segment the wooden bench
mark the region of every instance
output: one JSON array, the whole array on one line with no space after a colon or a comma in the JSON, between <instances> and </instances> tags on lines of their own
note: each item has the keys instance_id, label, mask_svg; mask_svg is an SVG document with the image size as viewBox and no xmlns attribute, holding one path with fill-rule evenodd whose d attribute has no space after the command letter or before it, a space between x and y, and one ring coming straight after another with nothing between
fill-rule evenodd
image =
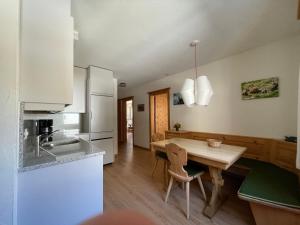
<instances>
[{"instance_id":1,"label":"wooden bench","mask_svg":"<svg viewBox=\"0 0 300 225\"><path fill-rule=\"evenodd\" d=\"M223 143L228 144L247 147L247 151L244 153L243 158L238 161L235 165L243 168L249 170L238 192L238 196L242 199L249 201L250 206L254 216L257 225L300 225L300 203L299 172L296 168L295 164L296 160L296 152L297 144L274 139L253 137L211 133L183 131L178 132L174 131L167 131L165 137L170 138L177 137L200 140L205 140L209 138L221 139Z\"/></svg>"},{"instance_id":2,"label":"wooden bench","mask_svg":"<svg viewBox=\"0 0 300 225\"><path fill-rule=\"evenodd\" d=\"M271 224L274 225L296 225L300 224L300 191L298 183L298 177L293 173L270 163L244 158L239 159L235 165L243 168L247 168L249 172L243 182L238 192L240 198L249 202L257 225Z\"/></svg>"}]
</instances>

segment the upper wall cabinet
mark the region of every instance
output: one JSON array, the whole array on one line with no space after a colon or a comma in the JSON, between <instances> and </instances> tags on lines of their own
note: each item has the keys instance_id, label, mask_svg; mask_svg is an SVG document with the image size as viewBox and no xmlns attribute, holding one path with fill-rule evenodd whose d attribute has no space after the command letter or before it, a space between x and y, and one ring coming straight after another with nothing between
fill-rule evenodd
<instances>
[{"instance_id":1,"label":"upper wall cabinet","mask_svg":"<svg viewBox=\"0 0 300 225\"><path fill-rule=\"evenodd\" d=\"M21 11L21 53L20 60L21 64L20 73L20 100L29 103L50 103L54 105L61 104L61 105L72 104L73 100L73 19L70 15L70 10L71 4L70 0L23 0Z\"/></svg>"},{"instance_id":2,"label":"upper wall cabinet","mask_svg":"<svg viewBox=\"0 0 300 225\"><path fill-rule=\"evenodd\" d=\"M87 73L87 69L76 67L74 67L74 78L73 97L73 104L66 107L64 112L81 113L85 113L86 111L86 97Z\"/></svg>"},{"instance_id":3,"label":"upper wall cabinet","mask_svg":"<svg viewBox=\"0 0 300 225\"><path fill-rule=\"evenodd\" d=\"M113 73L112 71L97 67L93 66L91 66L88 68L89 78L89 93L91 94L102 95L113 96L114 92Z\"/></svg>"}]
</instances>

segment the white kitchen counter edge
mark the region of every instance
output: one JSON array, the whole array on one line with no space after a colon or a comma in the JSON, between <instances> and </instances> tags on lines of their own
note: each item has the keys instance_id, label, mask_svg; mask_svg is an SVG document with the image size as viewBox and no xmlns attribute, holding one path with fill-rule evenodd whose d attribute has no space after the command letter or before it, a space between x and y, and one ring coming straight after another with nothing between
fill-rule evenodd
<instances>
[{"instance_id":1,"label":"white kitchen counter edge","mask_svg":"<svg viewBox=\"0 0 300 225\"><path fill-rule=\"evenodd\" d=\"M43 168L57 165L64 164L66 163L75 161L80 160L87 158L92 157L99 155L104 155L105 153L105 151L101 150L98 152L92 153L84 155L70 157L62 160L58 160L51 162L49 162L41 164L31 166L20 168L18 170L19 173L29 171Z\"/></svg>"}]
</instances>

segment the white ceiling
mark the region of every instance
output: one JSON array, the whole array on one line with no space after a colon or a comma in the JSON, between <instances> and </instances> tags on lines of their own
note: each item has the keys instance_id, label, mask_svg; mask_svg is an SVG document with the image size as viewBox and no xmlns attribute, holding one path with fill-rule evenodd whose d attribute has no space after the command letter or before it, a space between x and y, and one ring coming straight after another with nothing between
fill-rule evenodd
<instances>
[{"instance_id":1,"label":"white ceiling","mask_svg":"<svg viewBox=\"0 0 300 225\"><path fill-rule=\"evenodd\" d=\"M75 29L79 31L79 40L75 44L75 65L85 67L89 65L95 65L111 69L114 71L119 80L127 82L130 87L171 74L177 73L193 67L193 49L188 46L193 39L200 39L199 52L199 65L218 59L295 34L300 32L300 21L296 21L297 4L298 0L72 0L72 14L75 20Z\"/></svg>"}]
</instances>

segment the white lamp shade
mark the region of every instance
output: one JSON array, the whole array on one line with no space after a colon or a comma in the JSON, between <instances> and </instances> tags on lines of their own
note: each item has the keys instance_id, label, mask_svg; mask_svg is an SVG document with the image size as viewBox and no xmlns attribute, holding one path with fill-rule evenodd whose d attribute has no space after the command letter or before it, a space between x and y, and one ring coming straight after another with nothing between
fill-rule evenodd
<instances>
[{"instance_id":1,"label":"white lamp shade","mask_svg":"<svg viewBox=\"0 0 300 225\"><path fill-rule=\"evenodd\" d=\"M195 81L192 79L186 79L181 90L181 94L185 105L189 107L191 107L195 102L194 84Z\"/></svg>"},{"instance_id":2,"label":"white lamp shade","mask_svg":"<svg viewBox=\"0 0 300 225\"><path fill-rule=\"evenodd\" d=\"M196 81L196 103L197 105L206 106L209 104L210 100L213 95L213 91L209 80L208 80L207 76L199 76Z\"/></svg>"}]
</instances>

